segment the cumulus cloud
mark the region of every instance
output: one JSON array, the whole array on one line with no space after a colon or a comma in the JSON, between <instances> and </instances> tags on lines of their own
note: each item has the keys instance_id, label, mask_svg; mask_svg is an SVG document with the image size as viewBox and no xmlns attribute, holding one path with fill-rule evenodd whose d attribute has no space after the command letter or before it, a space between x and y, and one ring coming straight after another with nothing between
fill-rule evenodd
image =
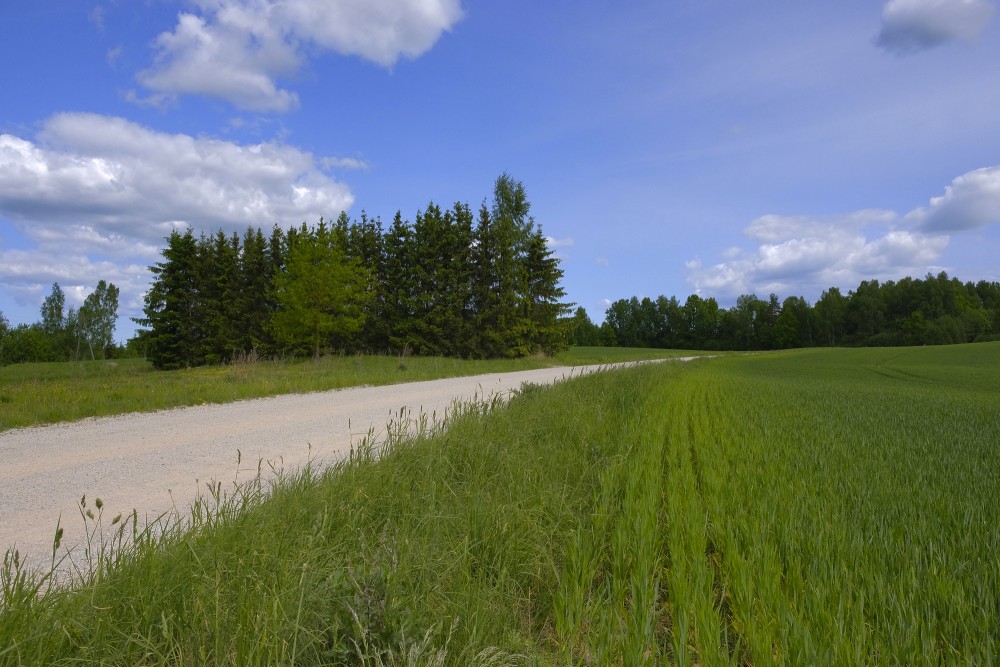
<instances>
[{"instance_id":1,"label":"cumulus cloud","mask_svg":"<svg viewBox=\"0 0 1000 667\"><path fill-rule=\"evenodd\" d=\"M732 246L723 252L725 261L709 266L696 259L686 262L687 280L700 292L729 299L745 293L814 294L830 286L851 287L866 279L894 279L904 275L918 276L940 268L936 264L949 244L950 235L1000 223L1000 165L970 171L957 177L946 187L943 195L931 198L927 206L918 207L903 215L887 210L869 209L829 218L802 216L765 215L751 222L743 233L759 244L754 251Z\"/></svg>"},{"instance_id":2,"label":"cumulus cloud","mask_svg":"<svg viewBox=\"0 0 1000 667\"><path fill-rule=\"evenodd\" d=\"M949 242L947 236L893 228L900 218L890 211L866 210L830 218L767 215L753 221L744 232L751 238L762 241L754 251L734 252L732 248L726 251L727 261L709 266L694 261L687 264L688 280L698 292L727 299L747 293L816 296L829 286L853 286L865 279L893 279L905 275L922 275L937 261Z\"/></svg>"},{"instance_id":3,"label":"cumulus cloud","mask_svg":"<svg viewBox=\"0 0 1000 667\"><path fill-rule=\"evenodd\" d=\"M124 316L138 315L142 308L142 298L151 278L147 264L132 262L122 263L105 259L93 259L83 254L50 247L27 250L0 250L0 287L14 298L18 304L36 308L49 293L53 283L59 283L67 297L67 306L79 307L98 281L103 280L115 284L120 290L119 313Z\"/></svg>"},{"instance_id":4,"label":"cumulus cloud","mask_svg":"<svg viewBox=\"0 0 1000 667\"><path fill-rule=\"evenodd\" d=\"M571 248L575 246L575 240L572 238L557 239L550 236L546 236L545 239L548 248L552 249Z\"/></svg>"},{"instance_id":5,"label":"cumulus cloud","mask_svg":"<svg viewBox=\"0 0 1000 667\"><path fill-rule=\"evenodd\" d=\"M139 82L157 94L198 94L223 98L241 108L272 112L286 112L298 106L298 96L278 86L277 80L295 73L309 50L328 50L344 55L358 56L385 67L392 67L401 57L416 58L431 48L441 35L462 18L460 0L229 0L195 0L200 13L180 13L176 28L157 37L154 65L138 75Z\"/></svg>"},{"instance_id":6,"label":"cumulus cloud","mask_svg":"<svg viewBox=\"0 0 1000 667\"><path fill-rule=\"evenodd\" d=\"M935 47L950 41L969 41L979 36L994 13L995 7L989 0L890 0L883 8L881 30L876 40L877 45L888 51L902 55L910 54Z\"/></svg>"},{"instance_id":7,"label":"cumulus cloud","mask_svg":"<svg viewBox=\"0 0 1000 667\"><path fill-rule=\"evenodd\" d=\"M915 209L907 215L907 220L915 224L918 228L931 232L953 232L967 230L1000 223L1000 166L993 166L972 171L955 178L950 185L946 186L944 195L931 198L928 206Z\"/></svg>"},{"instance_id":8,"label":"cumulus cloud","mask_svg":"<svg viewBox=\"0 0 1000 667\"><path fill-rule=\"evenodd\" d=\"M34 139L0 134L0 219L10 221L35 247L28 249L0 248L0 282L12 293L29 297L52 284L90 286L103 278L120 286L124 303L137 303L148 281L147 266L156 259L164 238L175 228L240 231L249 226L291 226L323 216L334 217L353 203L351 191L322 171L323 159L288 145L274 142L247 145L207 138L157 132L124 119L88 114L60 114L49 119Z\"/></svg>"}]
</instances>

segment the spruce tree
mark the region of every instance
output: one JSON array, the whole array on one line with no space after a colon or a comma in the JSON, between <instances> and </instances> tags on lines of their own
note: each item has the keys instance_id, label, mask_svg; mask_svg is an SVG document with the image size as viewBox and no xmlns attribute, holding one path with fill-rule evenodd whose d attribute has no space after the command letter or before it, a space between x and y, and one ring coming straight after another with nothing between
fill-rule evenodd
<instances>
[{"instance_id":1,"label":"spruce tree","mask_svg":"<svg viewBox=\"0 0 1000 667\"><path fill-rule=\"evenodd\" d=\"M529 239L524 259L526 280L526 290L523 296L525 315L531 326L531 352L541 352L551 354L566 348L568 331L561 319L571 306L560 301L565 295L565 291L560 284L564 272L559 266L559 261L549 247L540 227L537 227Z\"/></svg>"},{"instance_id":2,"label":"spruce tree","mask_svg":"<svg viewBox=\"0 0 1000 667\"><path fill-rule=\"evenodd\" d=\"M158 369L173 369L191 366L197 363L198 326L195 320L197 297L195 279L197 243L190 228L183 233L173 230L162 253L163 261L154 264L150 269L154 276L151 286L144 299L144 318L135 318L135 322L144 328L139 333L139 338L152 364Z\"/></svg>"},{"instance_id":3,"label":"spruce tree","mask_svg":"<svg viewBox=\"0 0 1000 667\"><path fill-rule=\"evenodd\" d=\"M398 351L402 351L413 344L414 301L416 290L416 245L412 228L403 220L401 212L397 211L390 227L385 236L385 288L386 301L384 310L390 347Z\"/></svg>"},{"instance_id":4,"label":"spruce tree","mask_svg":"<svg viewBox=\"0 0 1000 667\"><path fill-rule=\"evenodd\" d=\"M370 280L366 288L367 295L364 321L364 325L359 335L359 348L368 351L386 352L389 348L389 330L386 314L388 298L388 287L386 281L386 261L385 235L380 218L370 219L362 209L360 221L350 225L347 241L347 254L349 258L358 262L365 269Z\"/></svg>"},{"instance_id":5,"label":"spruce tree","mask_svg":"<svg viewBox=\"0 0 1000 667\"><path fill-rule=\"evenodd\" d=\"M487 212L484 206L481 210L475 236L476 250L476 285L479 337L479 352L488 357L512 357L523 356L532 352L533 323L525 314L524 302L528 291L525 257L534 224L529 215L530 203L527 199L523 185L505 173L495 181L492 209Z\"/></svg>"},{"instance_id":6,"label":"spruce tree","mask_svg":"<svg viewBox=\"0 0 1000 667\"><path fill-rule=\"evenodd\" d=\"M233 349L244 354L253 350L266 353L271 351L272 341L269 331L269 323L273 305L271 295L276 268L269 252L268 242L260 228L248 228L243 236L242 247L238 257L234 289L234 332Z\"/></svg>"}]
</instances>

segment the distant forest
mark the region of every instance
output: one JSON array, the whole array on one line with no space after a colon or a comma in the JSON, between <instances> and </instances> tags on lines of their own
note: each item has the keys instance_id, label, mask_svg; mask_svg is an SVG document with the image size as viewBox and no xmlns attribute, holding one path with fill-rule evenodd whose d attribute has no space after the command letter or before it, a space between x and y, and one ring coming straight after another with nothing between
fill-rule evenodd
<instances>
[{"instance_id":1,"label":"distant forest","mask_svg":"<svg viewBox=\"0 0 1000 667\"><path fill-rule=\"evenodd\" d=\"M865 281L844 296L836 286L826 290L814 305L795 295L781 300L773 293L765 300L753 294L740 296L733 308L721 309L715 299L690 295L682 305L675 297L621 299L611 304L600 327L592 322L581 307L568 322L568 339L571 344L718 350L763 350L819 346L889 346L951 344L1000 339L1000 282L963 282L942 273L936 276L929 274L923 279L904 278L898 281Z\"/></svg>"},{"instance_id":2,"label":"distant forest","mask_svg":"<svg viewBox=\"0 0 1000 667\"><path fill-rule=\"evenodd\" d=\"M169 236L162 260L151 268L155 278L145 298L144 317L134 320L142 327L129 345L145 354L157 368L168 369L224 362L246 355L320 355L326 351L418 354L470 357L514 357L558 351L566 345L562 280L563 272L532 216L523 185L506 174L496 179L492 206L482 205L476 216L467 204L458 203L446 210L431 202L410 224L398 212L388 230L364 213L354 222L344 213L335 221L284 230L275 227L267 237L261 229L248 228L242 237L221 232L196 238L190 229Z\"/></svg>"}]
</instances>

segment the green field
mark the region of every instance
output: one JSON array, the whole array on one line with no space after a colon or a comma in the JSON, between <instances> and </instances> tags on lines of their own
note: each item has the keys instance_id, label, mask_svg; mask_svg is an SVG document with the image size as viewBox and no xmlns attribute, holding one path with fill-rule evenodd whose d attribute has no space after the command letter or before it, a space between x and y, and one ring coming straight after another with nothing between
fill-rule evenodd
<instances>
[{"instance_id":1,"label":"green field","mask_svg":"<svg viewBox=\"0 0 1000 667\"><path fill-rule=\"evenodd\" d=\"M927 348L805 350L640 367L578 378L549 389L527 387L505 408L468 406L446 432L393 443L380 459L363 452L335 469L291 475L269 492L252 483L215 506L199 506L185 523L137 533L138 549L108 550L88 581L71 590L51 590L8 562L1 581L0 664L217 665L221 664L510 665L856 665L996 664L1000 657L1000 457L1000 343Z\"/></svg>"},{"instance_id":2,"label":"green field","mask_svg":"<svg viewBox=\"0 0 1000 667\"><path fill-rule=\"evenodd\" d=\"M553 357L506 360L469 360L435 357L403 357L367 355L328 356L317 360L261 361L255 363L212 366L172 371L154 371L150 363L142 359L22 364L0 367L0 430L90 417L149 411L207 403L218 403L290 393L317 391L364 385L380 385L486 373L523 370L561 365L601 364L684 355L688 353L668 350L575 347Z\"/></svg>"}]
</instances>

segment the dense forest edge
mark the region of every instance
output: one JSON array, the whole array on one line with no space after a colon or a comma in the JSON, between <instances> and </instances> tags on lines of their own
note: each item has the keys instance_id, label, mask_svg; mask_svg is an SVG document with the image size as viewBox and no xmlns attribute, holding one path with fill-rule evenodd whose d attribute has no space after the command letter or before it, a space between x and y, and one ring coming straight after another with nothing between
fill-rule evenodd
<instances>
[{"instance_id":1,"label":"dense forest edge","mask_svg":"<svg viewBox=\"0 0 1000 667\"><path fill-rule=\"evenodd\" d=\"M610 304L600 325L594 323L583 308L564 302L563 269L534 217L523 184L505 173L495 180L492 202L484 201L476 213L466 202L444 208L432 202L410 222L397 212L388 228L362 211L357 221L342 212L336 220L271 231L248 227L243 235L173 230L158 262L149 268L154 275L134 337L123 346L114 341L119 289L101 280L79 309L65 307L65 294L57 283L43 303L40 322L11 327L0 312L0 364L141 356L158 369L177 369L262 358L317 357L329 353L408 354L478 359L550 356L571 345L700 350L763 350L826 346L899 346L966 343L1000 339L1000 282L962 282L943 273L883 282L869 279L844 295L838 287L827 288L813 305L801 296L759 298L756 294L741 295L732 308L721 308L715 298L692 294L682 303L675 297L621 299Z\"/></svg>"},{"instance_id":2,"label":"dense forest edge","mask_svg":"<svg viewBox=\"0 0 1000 667\"><path fill-rule=\"evenodd\" d=\"M904 278L898 281L865 281L844 296L836 286L827 289L813 306L802 297L792 296L781 301L773 292L766 301L755 294L741 295L733 308L721 309L715 299L691 294L682 305L676 297L620 299L611 304L600 327L591 322L583 309L577 309L568 326L570 344L593 345L714 350L759 350L843 346L872 347L953 344L1000 340L1000 282L963 282L942 272L936 276L929 274L923 279Z\"/></svg>"}]
</instances>

